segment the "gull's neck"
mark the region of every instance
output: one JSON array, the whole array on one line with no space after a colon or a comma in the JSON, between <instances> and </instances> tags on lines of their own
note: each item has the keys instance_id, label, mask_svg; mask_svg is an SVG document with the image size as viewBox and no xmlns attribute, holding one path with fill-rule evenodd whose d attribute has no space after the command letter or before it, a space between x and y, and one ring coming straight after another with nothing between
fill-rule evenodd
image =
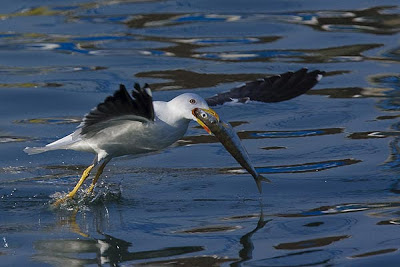
<instances>
[{"instance_id":1,"label":"gull's neck","mask_svg":"<svg viewBox=\"0 0 400 267\"><path fill-rule=\"evenodd\" d=\"M178 108L174 105L169 102L159 101L154 101L153 104L156 117L158 119L170 125L171 126L177 127L181 127L186 126L186 129L191 121L187 119L182 116Z\"/></svg>"}]
</instances>

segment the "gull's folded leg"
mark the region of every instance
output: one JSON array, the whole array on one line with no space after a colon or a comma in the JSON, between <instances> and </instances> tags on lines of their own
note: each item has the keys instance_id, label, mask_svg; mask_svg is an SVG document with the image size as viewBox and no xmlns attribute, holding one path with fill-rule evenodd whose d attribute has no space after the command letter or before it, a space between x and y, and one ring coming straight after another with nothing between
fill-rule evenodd
<instances>
[{"instance_id":1,"label":"gull's folded leg","mask_svg":"<svg viewBox=\"0 0 400 267\"><path fill-rule=\"evenodd\" d=\"M92 183L86 193L88 195L92 192L99 178L103 172L104 169L106 165L109 161L110 160L105 160L100 166L98 169L96 174L92 181Z\"/></svg>"}]
</instances>

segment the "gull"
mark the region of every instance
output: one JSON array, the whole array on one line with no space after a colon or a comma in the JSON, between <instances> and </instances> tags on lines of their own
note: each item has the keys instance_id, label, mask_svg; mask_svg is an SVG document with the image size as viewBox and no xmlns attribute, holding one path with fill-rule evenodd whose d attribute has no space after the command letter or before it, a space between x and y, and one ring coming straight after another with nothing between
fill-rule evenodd
<instances>
[{"instance_id":1,"label":"gull","mask_svg":"<svg viewBox=\"0 0 400 267\"><path fill-rule=\"evenodd\" d=\"M278 102L288 100L303 94L313 87L322 77L325 73L319 70L309 71L305 67L295 72L289 72L260 79L238 86L230 90L205 99L194 93L184 93L167 102L161 101L153 101L152 94L148 83L142 87L136 83L130 95L125 86L121 84L118 90L84 116L82 122L74 132L43 147L27 147L23 150L29 154L35 154L53 150L64 149L87 152L95 154L93 162L84 171L74 188L63 198L56 201L56 205L73 198L94 167L99 166L90 186L85 193L89 194L92 192L107 163L113 158L128 155L134 155L138 156L161 150L168 147L183 137L186 132L191 121L199 121L193 114L194 109L202 109L218 118L218 114L210 107L224 104L228 102L245 103L250 101L269 102Z\"/></svg>"}]
</instances>

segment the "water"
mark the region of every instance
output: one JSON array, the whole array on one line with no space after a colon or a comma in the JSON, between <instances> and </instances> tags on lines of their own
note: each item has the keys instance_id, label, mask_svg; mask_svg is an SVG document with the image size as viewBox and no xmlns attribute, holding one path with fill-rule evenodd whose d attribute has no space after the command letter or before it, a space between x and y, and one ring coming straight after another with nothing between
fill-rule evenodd
<instances>
[{"instance_id":1,"label":"water","mask_svg":"<svg viewBox=\"0 0 400 267\"><path fill-rule=\"evenodd\" d=\"M2 2L0 16L0 266L84 266L89 265L156 266L164 264L187 266L237 266L366 265L395 264L399 261L400 210L398 173L400 169L399 93L400 83L400 7L393 1L221 1L45 1L22 0ZM107 167L94 199L83 199L60 209L52 209L50 204L54 197L72 189L82 171L92 162L92 155L70 151L55 151L30 157L22 151L23 147L44 145L73 131L83 115L123 83L131 86L133 82L150 83L156 100L167 100L183 92L195 92L206 97L244 82L267 75L297 70L302 67L327 71L326 77L307 94L286 102L270 104L233 105L215 108L220 116L234 125L259 172L265 174L273 183L263 185L263 195L259 196L252 177L244 172L216 140L193 123L184 139L165 151L137 159L123 158L113 160Z\"/></svg>"}]
</instances>

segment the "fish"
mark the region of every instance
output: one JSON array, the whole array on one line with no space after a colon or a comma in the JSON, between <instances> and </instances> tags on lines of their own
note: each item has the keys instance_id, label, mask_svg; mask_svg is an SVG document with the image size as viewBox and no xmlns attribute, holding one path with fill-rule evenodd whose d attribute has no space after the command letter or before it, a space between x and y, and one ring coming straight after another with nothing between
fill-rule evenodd
<instances>
[{"instance_id":1,"label":"fish","mask_svg":"<svg viewBox=\"0 0 400 267\"><path fill-rule=\"evenodd\" d=\"M271 182L270 180L263 176L258 173L252 164L249 157L248 153L237 134L229 123L222 121L219 117L217 113L210 109L195 108L192 111L193 116L195 117L197 121L209 134L213 134L222 144L225 148L235 159L238 163L252 175L256 183L259 193L262 193L262 187L261 182Z\"/></svg>"}]
</instances>

